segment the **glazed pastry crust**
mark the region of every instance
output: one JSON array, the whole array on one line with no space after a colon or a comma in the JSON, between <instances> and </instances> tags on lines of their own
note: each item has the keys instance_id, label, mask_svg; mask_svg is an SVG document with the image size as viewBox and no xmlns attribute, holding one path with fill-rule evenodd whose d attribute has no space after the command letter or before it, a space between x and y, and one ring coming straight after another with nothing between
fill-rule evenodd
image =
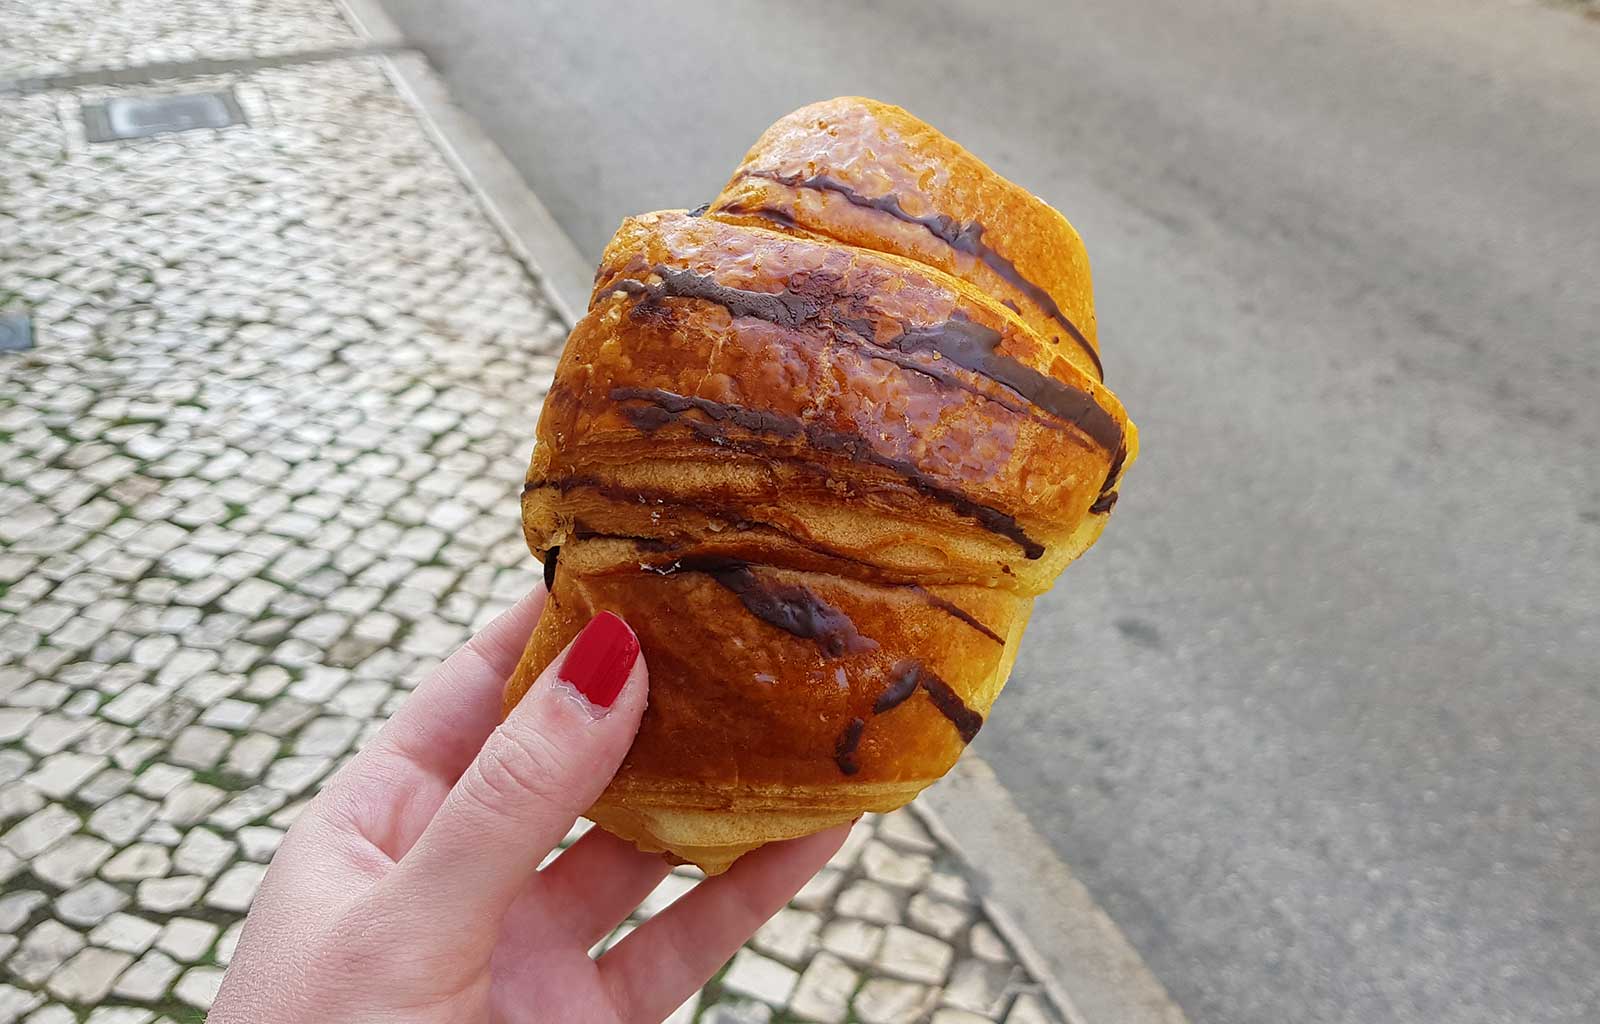
<instances>
[{"instance_id":1,"label":"glazed pastry crust","mask_svg":"<svg viewBox=\"0 0 1600 1024\"><path fill-rule=\"evenodd\" d=\"M984 718L1010 671L1034 598L1100 534L1138 437L1086 347L1066 339L1050 306L1094 330L1086 260L1066 220L897 107L846 98L802 110L773 126L704 216L671 210L627 219L604 252L588 312L572 332L545 403L522 502L528 545L546 562L552 600L505 691L507 711L597 610L617 611L638 632L651 677L650 704L633 749L590 817L617 835L717 873L748 849L903 804L949 769ZM1049 292L1043 306L978 257L948 244L942 257L906 240L905 230L981 239ZM744 173L802 166L857 196ZM932 210L978 232L907 222ZM897 214L878 202L893 187Z\"/></svg>"}]
</instances>

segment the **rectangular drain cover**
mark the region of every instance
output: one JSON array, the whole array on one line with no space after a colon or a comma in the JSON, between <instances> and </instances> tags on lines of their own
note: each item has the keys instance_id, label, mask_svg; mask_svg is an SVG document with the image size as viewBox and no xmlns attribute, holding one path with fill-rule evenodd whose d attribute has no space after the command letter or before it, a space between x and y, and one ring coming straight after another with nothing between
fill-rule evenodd
<instances>
[{"instance_id":1,"label":"rectangular drain cover","mask_svg":"<svg viewBox=\"0 0 1600 1024\"><path fill-rule=\"evenodd\" d=\"M140 138L161 134L199 129L217 129L248 122L231 89L219 92L137 97L119 97L82 107L88 141L97 143Z\"/></svg>"},{"instance_id":2,"label":"rectangular drain cover","mask_svg":"<svg viewBox=\"0 0 1600 1024\"><path fill-rule=\"evenodd\" d=\"M11 351L25 351L32 348L32 338L31 319L24 313L0 311L0 352Z\"/></svg>"}]
</instances>

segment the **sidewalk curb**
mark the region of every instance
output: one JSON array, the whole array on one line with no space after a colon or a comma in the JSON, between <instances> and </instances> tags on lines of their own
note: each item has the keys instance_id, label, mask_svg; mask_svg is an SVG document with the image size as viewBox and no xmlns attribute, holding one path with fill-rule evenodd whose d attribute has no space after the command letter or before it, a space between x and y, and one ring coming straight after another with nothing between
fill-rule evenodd
<instances>
[{"instance_id":1,"label":"sidewalk curb","mask_svg":"<svg viewBox=\"0 0 1600 1024\"><path fill-rule=\"evenodd\" d=\"M570 326L587 307L593 280L593 262L586 259L501 151L470 115L456 106L422 55L409 49L402 34L376 0L335 0L348 22L371 43L395 48L381 58L398 91L416 110L424 128L474 194L520 261L543 282L563 320Z\"/></svg>"},{"instance_id":2,"label":"sidewalk curb","mask_svg":"<svg viewBox=\"0 0 1600 1024\"><path fill-rule=\"evenodd\" d=\"M910 806L933 834L964 859L978 881L979 897L991 919L1070 1024L1188 1024L1183 1015L1118 928L1033 827L986 763L969 751L942 781L926 791ZM401 32L375 0L335 0L347 18L370 42L394 46L396 52L383 58L392 79L520 259L549 286L555 304L570 325L587 305L592 279L590 265L505 156L473 119L454 104L422 55L406 48Z\"/></svg>"},{"instance_id":3,"label":"sidewalk curb","mask_svg":"<svg viewBox=\"0 0 1600 1024\"><path fill-rule=\"evenodd\" d=\"M1028 970L1038 979L1069 1024L1187 1024L1187 1019L1113 921L1029 821L985 761L969 751L943 779L925 791L910 806L935 837L962 857L977 880L978 895L986 912Z\"/></svg>"}]
</instances>

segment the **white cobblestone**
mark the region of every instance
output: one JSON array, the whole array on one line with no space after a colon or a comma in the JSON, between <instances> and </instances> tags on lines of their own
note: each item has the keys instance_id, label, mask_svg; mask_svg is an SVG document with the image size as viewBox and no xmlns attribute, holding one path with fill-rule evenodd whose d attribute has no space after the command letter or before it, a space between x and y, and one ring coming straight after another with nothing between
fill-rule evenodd
<instances>
[{"instance_id":1,"label":"white cobblestone","mask_svg":"<svg viewBox=\"0 0 1600 1024\"><path fill-rule=\"evenodd\" d=\"M798 973L785 966L746 949L737 953L722 981L724 987L730 991L758 999L778 1009L786 1007L798 980Z\"/></svg>"},{"instance_id":2,"label":"white cobblestone","mask_svg":"<svg viewBox=\"0 0 1600 1024\"><path fill-rule=\"evenodd\" d=\"M175 995L184 1002L201 1009L208 1009L215 998L223 977L223 970L215 968L195 967L185 972L173 990Z\"/></svg>"},{"instance_id":3,"label":"white cobblestone","mask_svg":"<svg viewBox=\"0 0 1600 1024\"><path fill-rule=\"evenodd\" d=\"M77 829L80 823L78 816L69 810L56 804L51 804L40 809L16 824L0 838L0 843L22 859L32 859Z\"/></svg>"},{"instance_id":4,"label":"white cobblestone","mask_svg":"<svg viewBox=\"0 0 1600 1024\"><path fill-rule=\"evenodd\" d=\"M167 955L156 950L149 950L135 963L124 971L114 984L113 993L117 996L143 1002L157 1002L165 996L182 968Z\"/></svg>"},{"instance_id":5,"label":"white cobblestone","mask_svg":"<svg viewBox=\"0 0 1600 1024\"><path fill-rule=\"evenodd\" d=\"M878 967L887 973L909 980L935 984L943 984L954 958L954 951L949 944L900 925L892 925L886 931L884 943L876 961Z\"/></svg>"},{"instance_id":6,"label":"white cobblestone","mask_svg":"<svg viewBox=\"0 0 1600 1024\"><path fill-rule=\"evenodd\" d=\"M827 953L819 953L811 961L800 978L789 1003L790 1010L801 1018L827 1024L843 1024L849 1015L850 998L859 983L859 974L843 961Z\"/></svg>"},{"instance_id":7,"label":"white cobblestone","mask_svg":"<svg viewBox=\"0 0 1600 1024\"><path fill-rule=\"evenodd\" d=\"M90 947L82 950L51 976L48 987L51 994L69 1002L93 1004L103 998L110 990L115 979L133 959L128 953Z\"/></svg>"},{"instance_id":8,"label":"white cobblestone","mask_svg":"<svg viewBox=\"0 0 1600 1024\"><path fill-rule=\"evenodd\" d=\"M183 918L173 918L167 922L156 941L157 948L183 962L193 963L201 959L214 943L220 931L217 926L208 922Z\"/></svg>"},{"instance_id":9,"label":"white cobblestone","mask_svg":"<svg viewBox=\"0 0 1600 1024\"><path fill-rule=\"evenodd\" d=\"M161 926L131 914L118 912L112 914L88 934L88 941L94 945L135 955L141 954L153 944L162 930Z\"/></svg>"},{"instance_id":10,"label":"white cobblestone","mask_svg":"<svg viewBox=\"0 0 1600 1024\"><path fill-rule=\"evenodd\" d=\"M235 842L225 839L208 829L199 826L189 830L173 853L173 867L179 873L209 877L215 876L232 858L237 846Z\"/></svg>"},{"instance_id":11,"label":"white cobblestone","mask_svg":"<svg viewBox=\"0 0 1600 1024\"><path fill-rule=\"evenodd\" d=\"M228 869L205 896L205 905L224 910L243 911L247 909L266 870L264 865L240 862Z\"/></svg>"},{"instance_id":12,"label":"white cobblestone","mask_svg":"<svg viewBox=\"0 0 1600 1024\"><path fill-rule=\"evenodd\" d=\"M151 843L140 842L126 847L100 869L101 876L114 881L137 881L165 876L169 869L171 860L170 853L164 847Z\"/></svg>"}]
</instances>

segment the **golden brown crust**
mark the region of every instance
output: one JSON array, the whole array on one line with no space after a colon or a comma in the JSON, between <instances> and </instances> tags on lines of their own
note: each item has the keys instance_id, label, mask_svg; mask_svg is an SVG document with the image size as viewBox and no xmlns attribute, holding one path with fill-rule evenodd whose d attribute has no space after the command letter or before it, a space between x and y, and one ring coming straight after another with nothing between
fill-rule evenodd
<instances>
[{"instance_id":1,"label":"golden brown crust","mask_svg":"<svg viewBox=\"0 0 1600 1024\"><path fill-rule=\"evenodd\" d=\"M1064 217L1027 191L1000 176L970 152L902 108L858 97L842 97L806 106L774 123L758 140L710 208L710 216L823 235L853 245L899 254L962 278L1001 301L1014 303L1024 320L1064 356L1099 378L1099 356L1087 254L1077 233Z\"/></svg>"},{"instance_id":2,"label":"golden brown crust","mask_svg":"<svg viewBox=\"0 0 1600 1024\"><path fill-rule=\"evenodd\" d=\"M589 313L573 331L542 415L529 487L553 504L552 490L582 489L600 478L748 522L787 521L797 537L831 536L835 552L903 572L979 577L1037 594L1086 544L1080 530L1131 430L1112 392L1054 353L1017 316L962 281L901 258L667 211L627 220L605 251ZM930 522L948 535L937 551L919 559L906 548L925 548ZM855 529L823 527L848 498ZM784 507L773 515L750 508L776 495ZM673 470L683 459L699 463L693 475Z\"/></svg>"},{"instance_id":3,"label":"golden brown crust","mask_svg":"<svg viewBox=\"0 0 1600 1024\"><path fill-rule=\"evenodd\" d=\"M553 583L550 604L505 691L507 711L597 610L617 611L637 630L651 675L650 704L630 755L590 817L619 836L718 872L750 848L903 804L946 771L975 733L1009 674L1034 597L1097 538L1137 448L1137 431L1098 377L1086 261L1067 222L902 110L844 99L795 113L767 133L707 216L661 212L625 220L602 258L589 311L572 332L544 407L523 498L524 531ZM1084 347L1061 342L1056 308L1087 326ZM983 253L1002 255L1038 289L1020 288ZM839 187L784 182L798 167ZM898 188L892 214L877 200Z\"/></svg>"}]
</instances>

